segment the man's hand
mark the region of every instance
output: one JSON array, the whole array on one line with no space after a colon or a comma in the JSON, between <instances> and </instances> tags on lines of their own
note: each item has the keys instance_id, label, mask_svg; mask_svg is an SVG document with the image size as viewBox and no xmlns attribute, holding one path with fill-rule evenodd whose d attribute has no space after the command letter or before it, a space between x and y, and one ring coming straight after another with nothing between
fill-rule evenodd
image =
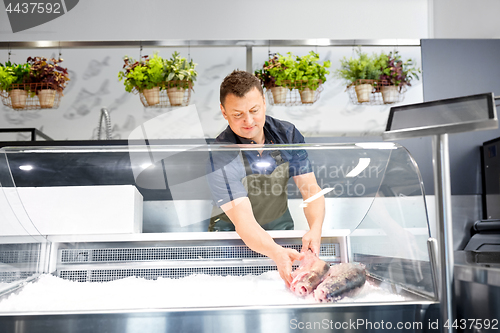
<instances>
[{"instance_id":1,"label":"man's hand","mask_svg":"<svg viewBox=\"0 0 500 333\"><path fill-rule=\"evenodd\" d=\"M221 206L235 226L236 231L248 247L253 250L269 257L276 263L280 275L288 288L291 280L292 263L296 260L302 260L305 255L293 249L286 249L275 243L271 237L257 222L254 217L249 199L246 197L236 199Z\"/></svg>"},{"instance_id":2,"label":"man's hand","mask_svg":"<svg viewBox=\"0 0 500 333\"><path fill-rule=\"evenodd\" d=\"M319 256L321 240L321 229L312 229L307 232L302 238L302 247L301 252L304 253L308 251L310 249L315 255Z\"/></svg>"},{"instance_id":3,"label":"man's hand","mask_svg":"<svg viewBox=\"0 0 500 333\"><path fill-rule=\"evenodd\" d=\"M281 278L283 279L288 289L292 280L291 275L292 269L292 265L295 260L299 260L299 261L303 259L305 255L304 253L300 253L294 249L290 249L284 248L280 246L270 257L276 264Z\"/></svg>"}]
</instances>

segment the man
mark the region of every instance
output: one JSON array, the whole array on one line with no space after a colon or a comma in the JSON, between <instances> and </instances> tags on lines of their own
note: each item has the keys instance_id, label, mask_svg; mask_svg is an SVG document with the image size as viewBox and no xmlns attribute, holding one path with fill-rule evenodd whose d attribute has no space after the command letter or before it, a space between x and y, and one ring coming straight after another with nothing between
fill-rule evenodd
<instances>
[{"instance_id":1,"label":"man","mask_svg":"<svg viewBox=\"0 0 500 333\"><path fill-rule=\"evenodd\" d=\"M292 249L286 249L275 243L268 233L264 230L293 229L293 222L287 206L286 185L291 176L305 201L322 190L317 183L305 150L273 150L263 149L243 152L240 156L216 154L211 159L212 173L208 180L216 202L220 209L214 213L209 227L209 231L218 231L235 230L249 248L271 258L276 264L280 275L288 287L291 281L292 262L303 259L304 254ZM304 143L304 138L291 123L275 119L266 115L266 102L260 82L254 75L244 71L234 71L222 81L220 89L220 106L223 117L227 120L229 125L216 139L217 143L247 144L262 147L266 144ZM302 238L302 252L309 250L319 255L322 225L324 217L324 196L320 197L307 204L304 210L310 229Z\"/></svg>"}]
</instances>

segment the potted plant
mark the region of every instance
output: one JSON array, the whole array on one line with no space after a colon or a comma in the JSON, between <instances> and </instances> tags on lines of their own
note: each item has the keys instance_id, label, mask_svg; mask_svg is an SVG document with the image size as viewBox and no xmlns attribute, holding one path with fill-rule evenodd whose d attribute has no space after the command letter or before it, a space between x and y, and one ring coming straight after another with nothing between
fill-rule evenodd
<instances>
[{"instance_id":1,"label":"potted plant","mask_svg":"<svg viewBox=\"0 0 500 333\"><path fill-rule=\"evenodd\" d=\"M276 84L276 79L272 74L271 76L270 70L274 69L274 74L276 74L276 71L280 70L284 71L284 65L278 61L279 57L279 54L275 54L268 60L264 62L263 68L255 71L254 74L260 81L262 85L266 90L272 91L274 103L279 104L285 102L287 90L283 87L278 87Z\"/></svg>"},{"instance_id":2,"label":"potted plant","mask_svg":"<svg viewBox=\"0 0 500 333\"><path fill-rule=\"evenodd\" d=\"M303 104L312 104L314 101L315 93L320 84L326 82L326 75L330 73L327 69L331 65L330 61L325 61L322 66L319 62L319 55L311 50L308 55L301 57L297 56L295 65L296 69L295 74L296 85L300 93L301 100Z\"/></svg>"},{"instance_id":3,"label":"potted plant","mask_svg":"<svg viewBox=\"0 0 500 333\"><path fill-rule=\"evenodd\" d=\"M0 90L5 91L9 91L12 84L17 78L8 62L4 65L0 63Z\"/></svg>"},{"instance_id":4,"label":"potted plant","mask_svg":"<svg viewBox=\"0 0 500 333\"><path fill-rule=\"evenodd\" d=\"M34 91L38 96L41 108L52 108L54 104L56 92L61 94L64 89L69 78L67 69L62 67L59 64L64 60L60 58L58 59L52 58L49 60L43 57L28 57L27 61L31 69L28 81L34 87Z\"/></svg>"},{"instance_id":5,"label":"potted plant","mask_svg":"<svg viewBox=\"0 0 500 333\"><path fill-rule=\"evenodd\" d=\"M27 64L14 64L9 61L5 63L5 65L0 64L0 90L7 92L10 97L12 107L15 109L21 109L25 107L28 95L28 90L22 85L28 80L30 73L30 66Z\"/></svg>"},{"instance_id":6,"label":"potted plant","mask_svg":"<svg viewBox=\"0 0 500 333\"><path fill-rule=\"evenodd\" d=\"M264 63L263 68L256 71L254 73L260 80L262 84L267 90L271 90L275 104L281 104L285 103L288 90L294 86L296 69L295 66L295 60L290 52L285 56L278 53L271 55L270 59Z\"/></svg>"},{"instance_id":7,"label":"potted plant","mask_svg":"<svg viewBox=\"0 0 500 333\"><path fill-rule=\"evenodd\" d=\"M171 106L181 106L184 102L185 90L192 88L193 83L196 79L198 74L195 68L197 65L192 59L188 62L186 58L180 56L179 52L174 52L171 58L165 61L164 71L166 79L167 89L167 93Z\"/></svg>"},{"instance_id":8,"label":"potted plant","mask_svg":"<svg viewBox=\"0 0 500 333\"><path fill-rule=\"evenodd\" d=\"M382 83L381 90L384 103L387 104L398 102L398 95L404 85L411 86L411 82L415 77L418 81L419 79L418 73L421 73L420 68L416 67L414 61L410 59L403 61L397 50L394 52L390 52L389 55L383 55L382 72L380 79Z\"/></svg>"},{"instance_id":9,"label":"potted plant","mask_svg":"<svg viewBox=\"0 0 500 333\"><path fill-rule=\"evenodd\" d=\"M358 58L345 58L341 59L341 67L334 73L337 77L345 80L349 87L354 85L357 97L359 103L369 102L371 94L373 91L373 80L378 80L382 73L381 68L381 57L374 54L370 56L359 49L356 50Z\"/></svg>"},{"instance_id":10,"label":"potted plant","mask_svg":"<svg viewBox=\"0 0 500 333\"><path fill-rule=\"evenodd\" d=\"M119 81L124 81L125 90L128 92L136 91L143 94L149 106L155 105L159 103L159 92L163 82L165 81L163 72L164 68L164 60L155 52L151 58L149 55L142 56L141 60L135 60L126 56L123 58L124 62L122 69L118 74Z\"/></svg>"}]
</instances>

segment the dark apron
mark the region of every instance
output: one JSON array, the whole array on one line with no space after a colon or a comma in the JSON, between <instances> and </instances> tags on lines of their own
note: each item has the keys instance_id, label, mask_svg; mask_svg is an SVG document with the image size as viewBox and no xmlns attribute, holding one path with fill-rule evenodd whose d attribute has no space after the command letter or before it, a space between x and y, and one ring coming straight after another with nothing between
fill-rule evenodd
<instances>
[{"instance_id":1,"label":"dark apron","mask_svg":"<svg viewBox=\"0 0 500 333\"><path fill-rule=\"evenodd\" d=\"M266 230L293 230L293 220L288 209L286 188L289 178L289 163L282 160L281 155L278 151L274 151L270 154L276 161L278 165L274 171L270 174L253 174L247 159L243 157L246 172L246 176L241 180L247 192L252 208L254 216L258 223ZM212 213L208 231L234 231L235 227L229 218L220 207L214 207Z\"/></svg>"}]
</instances>

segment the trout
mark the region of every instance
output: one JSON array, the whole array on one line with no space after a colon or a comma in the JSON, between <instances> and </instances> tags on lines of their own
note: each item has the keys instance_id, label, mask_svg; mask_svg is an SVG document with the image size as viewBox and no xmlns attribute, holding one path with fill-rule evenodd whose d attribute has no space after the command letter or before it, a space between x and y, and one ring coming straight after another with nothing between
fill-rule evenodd
<instances>
[{"instance_id":1,"label":"trout","mask_svg":"<svg viewBox=\"0 0 500 333\"><path fill-rule=\"evenodd\" d=\"M322 282L319 284L314 292L315 299L320 302L335 302L346 296L353 296L360 291L366 280L366 273L364 265L360 264L346 263L340 263L342 264L333 265L324 277Z\"/></svg>"},{"instance_id":2,"label":"trout","mask_svg":"<svg viewBox=\"0 0 500 333\"><path fill-rule=\"evenodd\" d=\"M329 264L319 258L310 251L305 254L305 258L301 261L300 265L292 274L292 281L290 285L290 290L300 296L305 296L311 293L320 283L323 277L326 275L330 268Z\"/></svg>"}]
</instances>

